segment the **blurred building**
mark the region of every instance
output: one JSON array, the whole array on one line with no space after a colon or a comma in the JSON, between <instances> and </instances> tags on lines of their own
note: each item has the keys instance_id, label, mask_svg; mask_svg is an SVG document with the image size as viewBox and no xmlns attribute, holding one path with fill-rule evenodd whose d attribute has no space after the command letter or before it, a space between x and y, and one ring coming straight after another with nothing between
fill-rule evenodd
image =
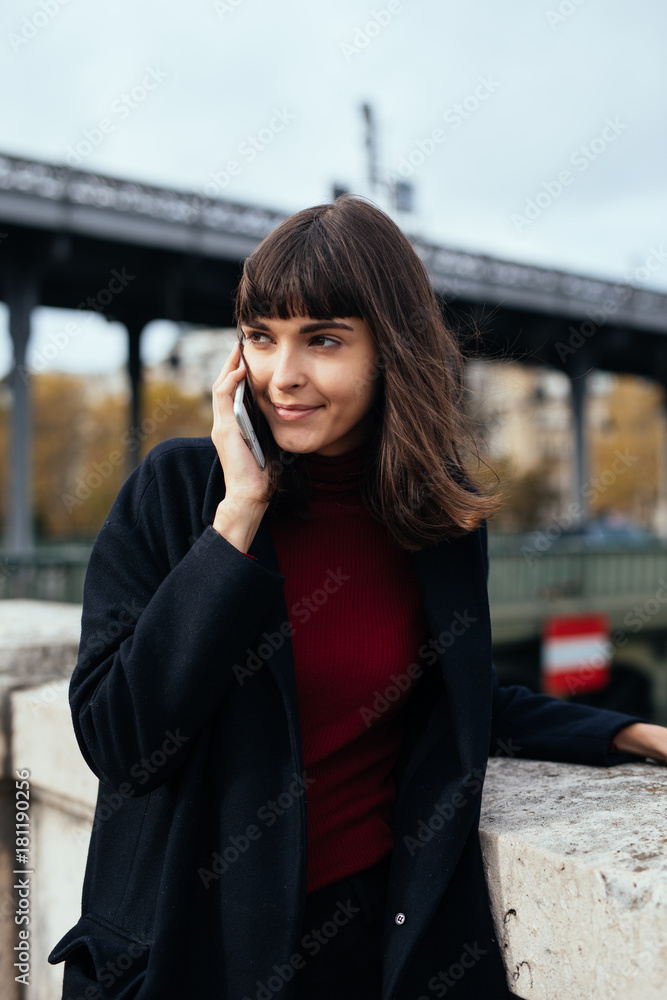
<instances>
[{"instance_id":1,"label":"blurred building","mask_svg":"<svg viewBox=\"0 0 667 1000\"><path fill-rule=\"evenodd\" d=\"M559 504L566 503L572 490L573 438L569 380L563 373L542 367L533 367L513 362L497 362L478 360L467 364L467 382L472 411L490 455L497 460L509 459L512 476L520 477L547 464L547 486L560 496Z\"/></svg>"},{"instance_id":2,"label":"blurred building","mask_svg":"<svg viewBox=\"0 0 667 1000\"><path fill-rule=\"evenodd\" d=\"M490 457L504 466L508 477L514 480L533 474L539 476L545 488L544 505L539 514L545 521L566 510L576 500L574 478L574 427L570 381L563 373L547 368L506 361L476 360L468 362L466 378L471 411ZM650 380L593 369L587 376L585 422L590 474L586 481L588 496L594 498L589 516L603 509L616 510L667 538L667 426L662 389ZM618 450L628 456L627 475L613 473Z\"/></svg>"},{"instance_id":3,"label":"blurred building","mask_svg":"<svg viewBox=\"0 0 667 1000\"><path fill-rule=\"evenodd\" d=\"M174 346L160 363L144 370L147 380L160 381L172 381L183 395L200 396L210 396L213 384L217 379L223 366L237 339L237 328L203 329L192 328L183 332Z\"/></svg>"},{"instance_id":4,"label":"blurred building","mask_svg":"<svg viewBox=\"0 0 667 1000\"><path fill-rule=\"evenodd\" d=\"M79 376L88 402L97 402L100 398L111 397L127 401L130 397L130 389L125 366L121 366L114 371L106 373L98 373Z\"/></svg>"}]
</instances>

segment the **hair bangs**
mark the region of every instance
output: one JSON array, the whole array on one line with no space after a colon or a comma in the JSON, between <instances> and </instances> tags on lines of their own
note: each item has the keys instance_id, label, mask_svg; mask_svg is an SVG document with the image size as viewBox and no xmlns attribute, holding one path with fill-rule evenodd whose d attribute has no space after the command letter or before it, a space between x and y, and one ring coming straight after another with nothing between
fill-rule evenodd
<instances>
[{"instance_id":1,"label":"hair bangs","mask_svg":"<svg viewBox=\"0 0 667 1000\"><path fill-rule=\"evenodd\" d=\"M325 232L313 233L314 224L291 247L279 239L272 243L270 235L245 262L236 302L236 322L243 323L259 317L287 319L299 316L308 316L314 319L331 319L353 316L365 319L364 295L348 257L331 246Z\"/></svg>"}]
</instances>

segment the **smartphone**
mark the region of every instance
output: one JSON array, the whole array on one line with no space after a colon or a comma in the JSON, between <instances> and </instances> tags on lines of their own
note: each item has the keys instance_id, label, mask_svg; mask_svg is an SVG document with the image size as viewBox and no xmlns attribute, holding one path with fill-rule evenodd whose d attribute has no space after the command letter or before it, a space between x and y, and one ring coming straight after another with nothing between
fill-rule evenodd
<instances>
[{"instance_id":1,"label":"smartphone","mask_svg":"<svg viewBox=\"0 0 667 1000\"><path fill-rule=\"evenodd\" d=\"M234 414L242 436L245 442L251 451L261 469L264 470L266 462L264 455L250 420L244 402L244 396L246 381L245 377L237 383L234 398Z\"/></svg>"}]
</instances>

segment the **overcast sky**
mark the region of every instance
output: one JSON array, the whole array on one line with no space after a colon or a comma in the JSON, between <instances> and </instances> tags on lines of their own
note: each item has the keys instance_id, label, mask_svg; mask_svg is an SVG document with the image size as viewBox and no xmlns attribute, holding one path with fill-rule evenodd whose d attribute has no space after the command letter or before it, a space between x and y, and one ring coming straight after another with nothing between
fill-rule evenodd
<instances>
[{"instance_id":1,"label":"overcast sky","mask_svg":"<svg viewBox=\"0 0 667 1000\"><path fill-rule=\"evenodd\" d=\"M408 231L444 245L606 278L629 280L655 248L667 250L667 184L665 122L667 107L667 6L659 0L455 0L380 0L376 4L339 0L73 0L5 0L0 8L0 152L60 163L76 163L81 169L255 203L289 212L330 199L333 182L368 195L361 103L370 102L378 123L380 177L401 176L415 184L416 211L404 222ZM58 368L90 372L115 369L127 357L123 328L95 319L85 340L59 352ZM36 312L31 351L33 356L72 316L41 308ZM171 324L158 323L145 341L144 356L149 363L163 355L175 337ZM5 309L0 307L0 374L6 374L11 360ZM645 286L667 291L667 257ZM384 189L371 195L384 208Z\"/></svg>"}]
</instances>

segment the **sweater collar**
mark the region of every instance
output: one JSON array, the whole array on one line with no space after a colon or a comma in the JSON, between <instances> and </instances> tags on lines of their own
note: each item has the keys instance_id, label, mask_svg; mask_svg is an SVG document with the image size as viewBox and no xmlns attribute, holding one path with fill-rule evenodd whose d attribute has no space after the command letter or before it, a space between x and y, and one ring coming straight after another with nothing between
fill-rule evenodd
<instances>
[{"instance_id":1,"label":"sweater collar","mask_svg":"<svg viewBox=\"0 0 667 1000\"><path fill-rule=\"evenodd\" d=\"M361 503L361 475L368 456L368 444L364 443L341 455L319 455L315 452L309 452L303 455L303 466L312 496L315 500L334 500L349 503Z\"/></svg>"},{"instance_id":2,"label":"sweater collar","mask_svg":"<svg viewBox=\"0 0 667 1000\"><path fill-rule=\"evenodd\" d=\"M363 443L357 447L340 455L327 456L316 453L307 453L303 455L303 465L312 491L317 496L359 493L361 476L369 452L368 443Z\"/></svg>"}]
</instances>

